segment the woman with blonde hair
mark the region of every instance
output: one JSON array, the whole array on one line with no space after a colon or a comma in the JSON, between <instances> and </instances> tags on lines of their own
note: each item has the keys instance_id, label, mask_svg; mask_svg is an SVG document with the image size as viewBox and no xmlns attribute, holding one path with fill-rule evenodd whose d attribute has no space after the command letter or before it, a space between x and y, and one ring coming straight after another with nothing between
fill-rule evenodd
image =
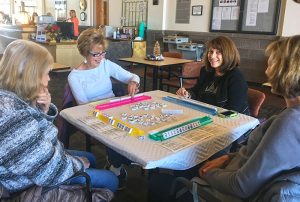
<instances>
[{"instance_id":1,"label":"woman with blonde hair","mask_svg":"<svg viewBox=\"0 0 300 202\"><path fill-rule=\"evenodd\" d=\"M72 22L74 27L74 33L73 33L76 38L76 40L79 34L78 25L79 27L79 21L76 15L76 11L74 10L70 10L69 15L70 13L70 17L68 21Z\"/></svg>"},{"instance_id":2,"label":"woman with blonde hair","mask_svg":"<svg viewBox=\"0 0 300 202\"><path fill-rule=\"evenodd\" d=\"M300 118L300 35L283 38L273 42L267 46L266 53L268 57L268 65L266 72L273 93L283 96L286 103L286 109L279 114L270 118L251 133L247 145L242 147L238 153L230 154L208 162L199 170L199 174L207 185L206 189L224 200L228 197L228 201L233 201L232 197L239 199L248 198L252 196L256 196L258 191L267 183L274 179L274 178L294 169L299 169L300 163L298 155L294 155L300 153ZM287 177L282 179L282 182L292 182L290 183L282 183L287 185L281 193L277 193L276 197L281 197L292 200L293 196L299 196L300 192L299 188L300 180L299 176L288 175ZM278 201L279 200L272 197L272 201ZM270 202L271 199L263 199Z\"/></svg>"},{"instance_id":3,"label":"woman with blonde hair","mask_svg":"<svg viewBox=\"0 0 300 202\"><path fill-rule=\"evenodd\" d=\"M49 52L41 46L33 42L22 40L15 40L7 46L0 63L0 145L0 158L1 170L0 183L11 193L24 190L34 185L43 186L50 186L58 184L73 176L76 172L85 170L90 175L93 187L105 187L114 192L118 185L118 180L112 172L94 169L95 163L95 158L91 153L76 151L64 150L63 145L57 138L57 129L52 122L57 114L57 108L51 102L51 96L48 90L49 72L53 65L53 58ZM76 178L70 183L84 183L84 179L80 178Z\"/></svg>"},{"instance_id":4,"label":"woman with blonde hair","mask_svg":"<svg viewBox=\"0 0 300 202\"><path fill-rule=\"evenodd\" d=\"M112 84L111 77L123 83L128 84L128 94L133 96L138 90L140 79L136 74L131 73L127 71L117 64L105 58L108 44L104 36L100 30L94 28L90 28L83 31L80 35L78 39L78 44L77 46L80 53L85 59L80 65L72 70L68 77L68 82L69 84L77 104L84 104L90 102L115 96L112 89Z\"/></svg>"},{"instance_id":5,"label":"woman with blonde hair","mask_svg":"<svg viewBox=\"0 0 300 202\"><path fill-rule=\"evenodd\" d=\"M127 71L117 64L105 58L108 44L103 34L100 30L94 28L90 28L83 31L78 38L78 44L77 46L80 53L85 59L78 67L72 70L68 77L68 82L69 84L77 104L82 104L103 99L114 97L115 95L112 89L112 78L128 85L127 89L130 96L134 96L138 91L140 79L137 75ZM123 167L123 164L130 164L130 160L111 149L107 147L108 159L108 163L107 167L115 173L119 178L119 188L123 188L128 175ZM61 139L65 139L65 135L61 134Z\"/></svg>"}]
</instances>

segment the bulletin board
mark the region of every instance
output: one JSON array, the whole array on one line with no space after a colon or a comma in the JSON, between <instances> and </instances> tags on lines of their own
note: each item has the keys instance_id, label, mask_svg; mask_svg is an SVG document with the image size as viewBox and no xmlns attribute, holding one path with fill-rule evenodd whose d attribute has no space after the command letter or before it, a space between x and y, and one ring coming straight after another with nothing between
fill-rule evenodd
<instances>
[{"instance_id":1,"label":"bulletin board","mask_svg":"<svg viewBox=\"0 0 300 202\"><path fill-rule=\"evenodd\" d=\"M276 34L280 9L281 0L213 0L212 3L210 30L212 32L231 32L246 33L265 34L269 34L273 35Z\"/></svg>"}]
</instances>

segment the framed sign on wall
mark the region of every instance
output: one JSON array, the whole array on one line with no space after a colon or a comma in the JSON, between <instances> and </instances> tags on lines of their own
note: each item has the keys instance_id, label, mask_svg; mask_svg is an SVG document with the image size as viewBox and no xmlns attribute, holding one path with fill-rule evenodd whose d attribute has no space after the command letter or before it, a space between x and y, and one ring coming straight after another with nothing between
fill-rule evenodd
<instances>
[{"instance_id":1,"label":"framed sign on wall","mask_svg":"<svg viewBox=\"0 0 300 202\"><path fill-rule=\"evenodd\" d=\"M201 16L203 11L203 6L201 5L195 5L197 6L192 6L192 15L197 16Z\"/></svg>"}]
</instances>

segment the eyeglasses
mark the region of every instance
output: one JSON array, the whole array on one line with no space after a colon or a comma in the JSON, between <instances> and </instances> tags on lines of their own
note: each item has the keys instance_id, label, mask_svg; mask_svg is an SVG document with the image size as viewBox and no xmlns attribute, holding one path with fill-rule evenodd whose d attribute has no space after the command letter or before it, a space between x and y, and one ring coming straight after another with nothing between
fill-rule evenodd
<instances>
[{"instance_id":1,"label":"eyeglasses","mask_svg":"<svg viewBox=\"0 0 300 202\"><path fill-rule=\"evenodd\" d=\"M93 57L106 56L104 55L108 52L105 51L96 53L89 51L89 54L93 56Z\"/></svg>"}]
</instances>

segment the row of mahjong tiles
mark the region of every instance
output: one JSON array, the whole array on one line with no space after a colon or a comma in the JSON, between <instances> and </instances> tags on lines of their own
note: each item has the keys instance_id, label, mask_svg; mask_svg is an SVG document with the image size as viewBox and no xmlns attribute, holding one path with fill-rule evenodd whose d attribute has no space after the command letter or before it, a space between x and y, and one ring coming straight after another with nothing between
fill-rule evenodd
<instances>
[{"instance_id":1,"label":"row of mahjong tiles","mask_svg":"<svg viewBox=\"0 0 300 202\"><path fill-rule=\"evenodd\" d=\"M101 111L106 117L111 118L115 118L119 120L128 126L132 126L137 128L143 131L147 134L160 130L181 124L182 123L188 121L197 117L202 117L208 114L201 112L173 103L165 101L160 97L155 95L143 97L144 95L141 96L140 95L138 101L130 98L112 102L114 106L110 108L109 103L101 104L107 108Z\"/></svg>"}]
</instances>

